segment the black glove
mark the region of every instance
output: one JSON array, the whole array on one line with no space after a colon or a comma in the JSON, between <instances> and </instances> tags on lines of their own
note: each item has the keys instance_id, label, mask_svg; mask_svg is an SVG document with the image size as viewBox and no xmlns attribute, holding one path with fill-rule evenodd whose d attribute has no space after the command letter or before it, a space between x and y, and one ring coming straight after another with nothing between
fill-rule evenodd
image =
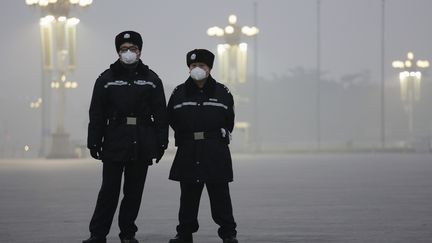
<instances>
[{"instance_id":1,"label":"black glove","mask_svg":"<svg viewBox=\"0 0 432 243\"><path fill-rule=\"evenodd\" d=\"M90 153L93 158L97 160L98 160L102 159L100 158L101 154L101 148L92 148L91 150L90 148Z\"/></svg>"},{"instance_id":2,"label":"black glove","mask_svg":"<svg viewBox=\"0 0 432 243\"><path fill-rule=\"evenodd\" d=\"M230 143L232 139L232 136L229 130L224 128L219 129L221 130L221 135L223 139L224 139L227 144L231 144Z\"/></svg>"},{"instance_id":3,"label":"black glove","mask_svg":"<svg viewBox=\"0 0 432 243\"><path fill-rule=\"evenodd\" d=\"M158 163L161 159L164 154L166 147L167 146L160 146L158 151L157 152L156 163Z\"/></svg>"}]
</instances>

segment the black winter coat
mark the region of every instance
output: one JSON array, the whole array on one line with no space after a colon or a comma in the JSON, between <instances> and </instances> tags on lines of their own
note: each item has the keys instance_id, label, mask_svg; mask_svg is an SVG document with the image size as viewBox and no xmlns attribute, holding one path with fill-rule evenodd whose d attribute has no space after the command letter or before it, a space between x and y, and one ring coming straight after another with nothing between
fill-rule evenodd
<instances>
[{"instance_id":1,"label":"black winter coat","mask_svg":"<svg viewBox=\"0 0 432 243\"><path fill-rule=\"evenodd\" d=\"M229 182L233 180L232 162L229 147L229 136L222 137L221 127L231 133L234 126L234 105L233 96L227 88L209 76L203 88L199 88L190 77L186 82L176 87L171 96L168 105L168 110L169 124L173 128L175 135L177 150L170 172L169 179L177 181L192 182ZM200 132L204 132L204 139L201 135L194 139L194 133L199 135Z\"/></svg>"},{"instance_id":2,"label":"black winter coat","mask_svg":"<svg viewBox=\"0 0 432 243\"><path fill-rule=\"evenodd\" d=\"M156 158L159 151L167 147L168 141L168 125L166 109L166 101L164 93L163 85L157 74L155 73L140 61L135 69L128 69L118 60L99 76L94 86L89 113L90 122L88 128L88 149L101 148L102 150L101 157L102 161L108 161L121 162L135 160L140 160L151 164L152 158ZM136 117L137 125L132 125L126 123L127 117Z\"/></svg>"}]
</instances>

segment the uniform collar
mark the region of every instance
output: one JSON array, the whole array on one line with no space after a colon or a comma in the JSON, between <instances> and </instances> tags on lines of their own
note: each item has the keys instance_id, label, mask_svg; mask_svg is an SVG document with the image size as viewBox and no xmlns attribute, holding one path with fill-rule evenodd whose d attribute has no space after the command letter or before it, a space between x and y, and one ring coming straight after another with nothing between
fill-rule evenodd
<instances>
[{"instance_id":1,"label":"uniform collar","mask_svg":"<svg viewBox=\"0 0 432 243\"><path fill-rule=\"evenodd\" d=\"M131 71L123 65L119 59L117 61L110 65L110 68L114 74L114 75L119 76L126 74L127 74ZM136 67L135 67L134 71L138 73L139 74L145 74L147 73L149 69L148 66L143 64L141 60L139 60Z\"/></svg>"},{"instance_id":2,"label":"uniform collar","mask_svg":"<svg viewBox=\"0 0 432 243\"><path fill-rule=\"evenodd\" d=\"M212 96L214 93L215 88L216 84L216 80L213 79L211 75L209 75L202 89L199 88L195 83L193 79L190 77L186 80L185 84L186 88L186 96L190 96L197 93L201 90L203 90L206 95L208 96Z\"/></svg>"}]
</instances>

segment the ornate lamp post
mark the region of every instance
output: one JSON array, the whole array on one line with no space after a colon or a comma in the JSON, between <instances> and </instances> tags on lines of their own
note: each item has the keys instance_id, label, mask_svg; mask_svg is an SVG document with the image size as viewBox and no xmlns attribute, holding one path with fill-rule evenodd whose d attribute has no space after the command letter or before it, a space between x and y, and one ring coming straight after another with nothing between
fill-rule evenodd
<instances>
[{"instance_id":1,"label":"ornate lamp post","mask_svg":"<svg viewBox=\"0 0 432 243\"><path fill-rule=\"evenodd\" d=\"M392 66L395 68L402 69L399 74L399 78L401 91L401 98L404 103L405 108L408 114L408 125L410 137L412 140L413 136L414 106L416 102L420 100L421 74L420 70L429 67L429 61L425 60L414 60L414 55L412 52L408 52L407 56L407 60L403 61L398 61L400 60L393 61Z\"/></svg>"},{"instance_id":2,"label":"ornate lamp post","mask_svg":"<svg viewBox=\"0 0 432 243\"><path fill-rule=\"evenodd\" d=\"M232 84L243 83L246 81L247 54L247 43L241 42L242 36L255 36L259 31L257 27L253 27L245 26L241 27L237 25L237 19L236 15L230 15L228 19L229 23L224 29L216 26L212 27L207 30L208 36L223 37L225 42L224 44L219 44L217 48L219 71L219 81Z\"/></svg>"},{"instance_id":3,"label":"ornate lamp post","mask_svg":"<svg viewBox=\"0 0 432 243\"><path fill-rule=\"evenodd\" d=\"M66 101L65 90L77 88L79 83L70 80L70 77L76 66L76 27L79 22L78 18L72 17L70 13L73 8L77 8L86 7L92 4L92 0L25 0L26 4L33 7L37 7L41 10L40 29L41 38L42 58L42 130L40 155L43 157L60 158L74 157L74 153L69 141L69 135L66 131L64 125L64 114ZM52 94L55 94L57 99L55 105L57 106L56 119L56 128L51 137L50 117ZM47 148L50 138L52 139L52 145L51 150L48 154Z\"/></svg>"},{"instance_id":4,"label":"ornate lamp post","mask_svg":"<svg viewBox=\"0 0 432 243\"><path fill-rule=\"evenodd\" d=\"M240 99L236 91L237 85L246 82L247 58L247 51L248 47L247 43L241 41L243 37L249 37L257 35L259 31L257 27L253 26L252 27L246 26L241 27L237 25L237 19L236 15L230 15L228 18L229 23L224 29L216 26L207 29L208 36L224 38L224 44L218 44L217 49L219 73L219 79L221 82L229 85L233 92L235 99L240 100L249 100L247 99ZM245 139L247 143L249 139L249 129L250 125L249 122L240 121L235 124L236 128L243 130L245 133Z\"/></svg>"},{"instance_id":5,"label":"ornate lamp post","mask_svg":"<svg viewBox=\"0 0 432 243\"><path fill-rule=\"evenodd\" d=\"M255 36L259 31L257 27L253 26L252 27L246 26L241 27L237 25L237 16L231 14L228 18L228 25L223 28L216 26L207 29L207 35L224 38L224 43L217 46L217 50L219 71L219 80L223 83L228 84L233 91L234 96L237 100L241 100L236 93L237 84L241 84L246 82L247 52L247 45L245 42L241 42L242 37ZM244 131L245 133L245 139L247 143L249 139L249 128L250 126L249 122L240 121L235 123L235 127ZM247 98L243 100L248 100Z\"/></svg>"}]
</instances>

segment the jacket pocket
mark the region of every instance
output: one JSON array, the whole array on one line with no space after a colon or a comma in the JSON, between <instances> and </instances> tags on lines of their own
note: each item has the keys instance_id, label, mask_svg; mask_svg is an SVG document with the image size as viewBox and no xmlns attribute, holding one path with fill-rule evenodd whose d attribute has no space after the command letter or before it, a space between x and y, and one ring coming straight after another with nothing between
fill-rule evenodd
<instances>
[{"instance_id":1,"label":"jacket pocket","mask_svg":"<svg viewBox=\"0 0 432 243\"><path fill-rule=\"evenodd\" d=\"M140 157L150 160L157 157L158 149L160 145L156 133L156 128L152 126L140 126L139 129L139 151Z\"/></svg>"},{"instance_id":2,"label":"jacket pocket","mask_svg":"<svg viewBox=\"0 0 432 243\"><path fill-rule=\"evenodd\" d=\"M112 125L106 127L104 139L103 144L103 150L107 151L116 152L120 151L127 148L128 145L127 140L128 132L125 126L123 125Z\"/></svg>"}]
</instances>

